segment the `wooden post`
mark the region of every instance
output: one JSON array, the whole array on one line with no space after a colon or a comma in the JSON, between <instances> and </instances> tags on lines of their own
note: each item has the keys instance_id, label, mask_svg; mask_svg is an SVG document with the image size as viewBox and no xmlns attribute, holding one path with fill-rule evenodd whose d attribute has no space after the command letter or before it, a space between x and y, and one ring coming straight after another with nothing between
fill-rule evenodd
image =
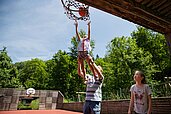
<instances>
[{"instance_id":1,"label":"wooden post","mask_svg":"<svg viewBox=\"0 0 171 114\"><path fill-rule=\"evenodd\" d=\"M171 31L170 33L166 33L165 36L166 41L168 46L168 49L171 56Z\"/></svg>"}]
</instances>

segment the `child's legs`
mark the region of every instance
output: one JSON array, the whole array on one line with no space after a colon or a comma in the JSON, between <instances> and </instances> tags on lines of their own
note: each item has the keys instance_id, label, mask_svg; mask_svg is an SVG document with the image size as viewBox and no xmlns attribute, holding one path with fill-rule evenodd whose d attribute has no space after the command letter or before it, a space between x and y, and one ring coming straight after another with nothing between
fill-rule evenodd
<instances>
[{"instance_id":1,"label":"child's legs","mask_svg":"<svg viewBox=\"0 0 171 114\"><path fill-rule=\"evenodd\" d=\"M86 61L88 64L90 68L90 69L95 77L96 77L96 74L94 69L92 65L93 61L92 57L89 55L88 55L86 59Z\"/></svg>"},{"instance_id":2,"label":"child's legs","mask_svg":"<svg viewBox=\"0 0 171 114\"><path fill-rule=\"evenodd\" d=\"M83 77L85 81L85 79L86 73L84 65L84 60L82 58L81 69L83 73L83 76L85 77Z\"/></svg>"},{"instance_id":3,"label":"child's legs","mask_svg":"<svg viewBox=\"0 0 171 114\"><path fill-rule=\"evenodd\" d=\"M83 77L83 74L81 68L81 61L78 57L78 66L77 71L79 76Z\"/></svg>"},{"instance_id":4,"label":"child's legs","mask_svg":"<svg viewBox=\"0 0 171 114\"><path fill-rule=\"evenodd\" d=\"M83 79L85 79L85 74L86 76L84 65L84 60L80 58L78 58L78 74L82 76Z\"/></svg>"}]
</instances>

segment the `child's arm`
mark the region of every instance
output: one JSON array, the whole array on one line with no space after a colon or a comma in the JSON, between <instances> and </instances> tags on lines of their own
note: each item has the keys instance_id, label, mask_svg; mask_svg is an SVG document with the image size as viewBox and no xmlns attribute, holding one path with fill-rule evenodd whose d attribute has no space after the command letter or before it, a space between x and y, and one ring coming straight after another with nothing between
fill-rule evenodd
<instances>
[{"instance_id":1,"label":"child's arm","mask_svg":"<svg viewBox=\"0 0 171 114\"><path fill-rule=\"evenodd\" d=\"M133 110L134 98L133 92L131 92L131 97L129 105L128 114L131 114L132 110Z\"/></svg>"},{"instance_id":2,"label":"child's arm","mask_svg":"<svg viewBox=\"0 0 171 114\"><path fill-rule=\"evenodd\" d=\"M91 21L89 21L87 25L88 25L88 38L90 41L90 25Z\"/></svg>"},{"instance_id":3,"label":"child's arm","mask_svg":"<svg viewBox=\"0 0 171 114\"><path fill-rule=\"evenodd\" d=\"M152 110L152 102L151 95L149 95L148 98L148 106L149 104L148 109L148 113L146 114L151 114Z\"/></svg>"},{"instance_id":4,"label":"child's arm","mask_svg":"<svg viewBox=\"0 0 171 114\"><path fill-rule=\"evenodd\" d=\"M78 40L79 42L80 40L80 36L78 32L78 23L76 19L75 21L76 33Z\"/></svg>"}]
</instances>

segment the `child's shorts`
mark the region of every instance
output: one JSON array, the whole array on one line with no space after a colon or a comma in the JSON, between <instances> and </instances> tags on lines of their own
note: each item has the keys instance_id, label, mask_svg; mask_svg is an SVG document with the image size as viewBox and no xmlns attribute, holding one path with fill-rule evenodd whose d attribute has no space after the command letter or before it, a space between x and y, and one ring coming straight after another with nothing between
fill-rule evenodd
<instances>
[{"instance_id":1,"label":"child's shorts","mask_svg":"<svg viewBox=\"0 0 171 114\"><path fill-rule=\"evenodd\" d=\"M88 53L88 51L79 51L78 54L78 58L82 59L86 59L89 55L90 56Z\"/></svg>"}]
</instances>

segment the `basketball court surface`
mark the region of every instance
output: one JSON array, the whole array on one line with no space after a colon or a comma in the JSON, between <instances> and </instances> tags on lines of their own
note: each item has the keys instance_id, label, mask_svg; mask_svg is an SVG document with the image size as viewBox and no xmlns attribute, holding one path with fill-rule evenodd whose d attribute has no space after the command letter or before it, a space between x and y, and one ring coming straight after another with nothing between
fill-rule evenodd
<instances>
[{"instance_id":1,"label":"basketball court surface","mask_svg":"<svg viewBox=\"0 0 171 114\"><path fill-rule=\"evenodd\" d=\"M0 111L0 114L81 114L83 113L77 112L75 112L63 110L19 110L15 111Z\"/></svg>"}]
</instances>

